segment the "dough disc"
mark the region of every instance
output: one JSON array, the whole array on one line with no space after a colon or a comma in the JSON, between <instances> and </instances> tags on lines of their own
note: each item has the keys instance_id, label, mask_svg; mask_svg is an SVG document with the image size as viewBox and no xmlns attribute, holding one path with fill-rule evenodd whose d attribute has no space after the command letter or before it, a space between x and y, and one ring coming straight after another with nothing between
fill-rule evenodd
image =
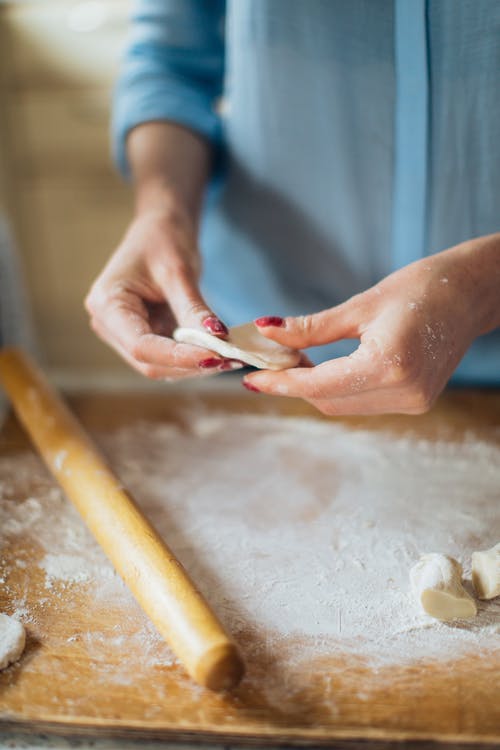
<instances>
[{"instance_id":1,"label":"dough disc","mask_svg":"<svg viewBox=\"0 0 500 750\"><path fill-rule=\"evenodd\" d=\"M473 585L477 595L481 599L491 599L500 596L500 542L488 550L472 552L472 577Z\"/></svg>"},{"instance_id":2,"label":"dough disc","mask_svg":"<svg viewBox=\"0 0 500 750\"><path fill-rule=\"evenodd\" d=\"M207 348L226 358L239 360L260 369L279 370L295 367L299 363L301 356L299 351L286 347L268 339L259 333L254 323L248 323L229 329L229 337L225 340L216 337L206 332L190 328L179 328L174 331L173 338L178 342Z\"/></svg>"},{"instance_id":3,"label":"dough disc","mask_svg":"<svg viewBox=\"0 0 500 750\"><path fill-rule=\"evenodd\" d=\"M445 621L457 619L472 618L477 614L477 608L474 600L462 585L462 568L459 562L453 558L439 553L423 554L420 559L410 570L410 580L415 596L426 613L437 619Z\"/></svg>"},{"instance_id":4,"label":"dough disc","mask_svg":"<svg viewBox=\"0 0 500 750\"><path fill-rule=\"evenodd\" d=\"M23 626L19 621L14 618L0 613L0 670L4 669L11 664L19 659L25 647L25 631Z\"/></svg>"}]
</instances>

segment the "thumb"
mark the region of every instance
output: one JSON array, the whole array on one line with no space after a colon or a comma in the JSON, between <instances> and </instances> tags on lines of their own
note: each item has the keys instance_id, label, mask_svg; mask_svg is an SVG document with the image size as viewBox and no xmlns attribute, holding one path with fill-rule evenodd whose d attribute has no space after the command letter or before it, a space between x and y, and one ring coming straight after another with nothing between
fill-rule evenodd
<instances>
[{"instance_id":1,"label":"thumb","mask_svg":"<svg viewBox=\"0 0 500 750\"><path fill-rule=\"evenodd\" d=\"M296 349L300 349L327 344L343 338L357 338L360 332L361 318L361 306L360 299L362 295L358 295L335 307L313 314L295 317L280 318L276 317L263 317L254 321L260 333L276 342Z\"/></svg>"},{"instance_id":2,"label":"thumb","mask_svg":"<svg viewBox=\"0 0 500 750\"><path fill-rule=\"evenodd\" d=\"M186 266L176 269L175 274L170 274L167 281L163 275L154 280L162 291L167 302L170 307L179 326L204 330L223 338L228 335L228 328L224 324L207 304L200 292L195 274Z\"/></svg>"}]
</instances>

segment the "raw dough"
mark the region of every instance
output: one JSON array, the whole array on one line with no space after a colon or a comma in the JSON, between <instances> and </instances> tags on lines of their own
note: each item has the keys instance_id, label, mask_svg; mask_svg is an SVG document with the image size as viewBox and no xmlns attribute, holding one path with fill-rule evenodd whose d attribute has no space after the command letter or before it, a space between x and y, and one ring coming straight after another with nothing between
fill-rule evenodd
<instances>
[{"instance_id":1,"label":"raw dough","mask_svg":"<svg viewBox=\"0 0 500 750\"><path fill-rule=\"evenodd\" d=\"M480 599L491 599L500 595L500 542L489 550L481 551L477 551L472 554L472 579L474 588L477 595Z\"/></svg>"},{"instance_id":2,"label":"raw dough","mask_svg":"<svg viewBox=\"0 0 500 750\"><path fill-rule=\"evenodd\" d=\"M475 616L477 612L475 601L462 586L462 567L455 559L438 553L424 554L420 559L410 570L410 580L414 594L426 613L438 619L446 621L458 618L470 618Z\"/></svg>"},{"instance_id":3,"label":"raw dough","mask_svg":"<svg viewBox=\"0 0 500 750\"><path fill-rule=\"evenodd\" d=\"M189 328L179 328L174 331L173 337L178 342L207 348L226 358L240 360L248 364L261 369L280 370L294 367L299 363L301 355L299 351L286 347L268 339L260 334L254 323L249 323L229 329L229 336L226 340L220 339L207 332Z\"/></svg>"},{"instance_id":4,"label":"raw dough","mask_svg":"<svg viewBox=\"0 0 500 750\"><path fill-rule=\"evenodd\" d=\"M18 620L4 614L0 614L0 670L4 669L20 658L25 646L25 631L23 626Z\"/></svg>"}]
</instances>

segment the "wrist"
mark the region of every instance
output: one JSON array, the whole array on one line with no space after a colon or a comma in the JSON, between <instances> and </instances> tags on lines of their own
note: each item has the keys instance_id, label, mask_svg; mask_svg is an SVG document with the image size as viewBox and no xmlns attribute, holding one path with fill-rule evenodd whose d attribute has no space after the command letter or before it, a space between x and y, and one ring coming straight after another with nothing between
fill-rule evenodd
<instances>
[{"instance_id":1,"label":"wrist","mask_svg":"<svg viewBox=\"0 0 500 750\"><path fill-rule=\"evenodd\" d=\"M477 237L457 245L434 256L435 266L431 255L425 262L427 270L435 270L435 278L439 279L440 295L446 308L460 320L461 332L473 339L488 333L500 326L500 233L492 235Z\"/></svg>"},{"instance_id":2,"label":"wrist","mask_svg":"<svg viewBox=\"0 0 500 750\"><path fill-rule=\"evenodd\" d=\"M201 138L185 128L169 122L147 122L133 129L127 138L127 150L136 192L136 212L141 213L145 211L160 210L170 207L189 216L193 226L197 225L201 209L205 187L210 169L211 153L210 146Z\"/></svg>"},{"instance_id":3,"label":"wrist","mask_svg":"<svg viewBox=\"0 0 500 750\"><path fill-rule=\"evenodd\" d=\"M197 224L197 212L179 191L161 176L154 176L136 182L135 199L135 217L141 217L147 214L156 214L165 218L169 216L179 218L188 223L194 228Z\"/></svg>"},{"instance_id":4,"label":"wrist","mask_svg":"<svg viewBox=\"0 0 500 750\"><path fill-rule=\"evenodd\" d=\"M500 326L500 233L470 240L457 248L463 255L463 271L467 286L470 292L467 296L470 304L470 312L477 322L478 336L488 333Z\"/></svg>"}]
</instances>

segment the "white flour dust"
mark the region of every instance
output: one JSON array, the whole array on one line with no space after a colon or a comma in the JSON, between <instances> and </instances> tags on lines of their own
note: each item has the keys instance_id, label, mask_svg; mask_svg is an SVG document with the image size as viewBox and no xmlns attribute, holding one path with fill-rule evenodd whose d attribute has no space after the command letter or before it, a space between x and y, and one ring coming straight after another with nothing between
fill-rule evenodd
<instances>
[{"instance_id":1,"label":"white flour dust","mask_svg":"<svg viewBox=\"0 0 500 750\"><path fill-rule=\"evenodd\" d=\"M313 654L356 653L375 665L397 664L420 659L453 659L471 651L491 652L500 648L500 600L479 603L479 614L473 621L441 624L420 613L409 592L408 571L422 553L436 551L457 557L470 579L470 557L473 550L489 548L500 539L500 447L471 435L461 442L438 442L358 430L321 420L187 412L184 426L140 422L99 439L117 473L193 577L227 627L237 636L250 628L269 644L300 636ZM53 485L35 457L25 454L0 461L0 536L31 534L46 552L41 563L49 598L55 584L93 586L95 599L124 612L132 606L131 597L63 495ZM13 503L9 497L10 482L15 476L17 485L37 477L37 496ZM155 632L142 623L139 637L154 644ZM94 649L99 645L99 634L93 634ZM18 601L18 616L25 603Z\"/></svg>"},{"instance_id":2,"label":"white flour dust","mask_svg":"<svg viewBox=\"0 0 500 750\"><path fill-rule=\"evenodd\" d=\"M82 561L81 556L77 555L59 554L52 554L48 553L40 564L46 575L46 586L51 588L53 581L63 581L67 583L75 583L87 581L91 578L91 571L87 569L87 565L82 565Z\"/></svg>"}]
</instances>

